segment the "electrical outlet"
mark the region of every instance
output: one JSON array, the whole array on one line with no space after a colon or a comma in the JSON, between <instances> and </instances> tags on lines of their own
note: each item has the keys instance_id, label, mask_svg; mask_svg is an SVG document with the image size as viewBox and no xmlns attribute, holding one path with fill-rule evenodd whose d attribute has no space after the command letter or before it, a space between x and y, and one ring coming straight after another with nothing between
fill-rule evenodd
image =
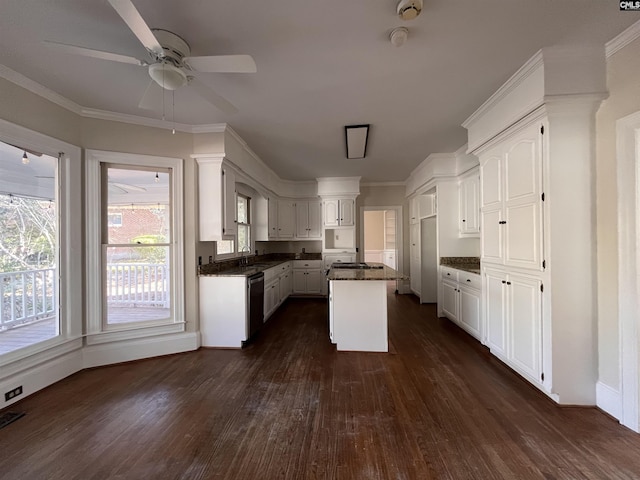
<instances>
[{"instance_id":1,"label":"electrical outlet","mask_svg":"<svg viewBox=\"0 0 640 480\"><path fill-rule=\"evenodd\" d=\"M23 392L23 386L19 386L5 393L5 402L10 400L22 394Z\"/></svg>"}]
</instances>

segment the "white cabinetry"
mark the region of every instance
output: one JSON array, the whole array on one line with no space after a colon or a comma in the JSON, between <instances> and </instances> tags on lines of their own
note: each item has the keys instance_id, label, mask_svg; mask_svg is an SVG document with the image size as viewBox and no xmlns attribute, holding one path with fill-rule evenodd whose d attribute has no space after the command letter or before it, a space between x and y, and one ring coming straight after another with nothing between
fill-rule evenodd
<instances>
[{"instance_id":1,"label":"white cabinetry","mask_svg":"<svg viewBox=\"0 0 640 480\"><path fill-rule=\"evenodd\" d=\"M483 335L481 303L481 279L480 275L445 267L441 267L442 293L442 303L441 307L444 315L480 341Z\"/></svg>"},{"instance_id":2,"label":"white cabinetry","mask_svg":"<svg viewBox=\"0 0 640 480\"><path fill-rule=\"evenodd\" d=\"M320 201L297 201L295 205L296 217L296 238L301 239L320 239L322 236L322 214Z\"/></svg>"},{"instance_id":3,"label":"white cabinetry","mask_svg":"<svg viewBox=\"0 0 640 480\"><path fill-rule=\"evenodd\" d=\"M462 179L459 186L459 202L460 206L459 223L459 228L460 236L473 237L478 237L480 232L480 220L479 191L479 176L476 168L476 172Z\"/></svg>"},{"instance_id":4,"label":"white cabinetry","mask_svg":"<svg viewBox=\"0 0 640 480\"><path fill-rule=\"evenodd\" d=\"M486 289L485 297L487 317L487 327L486 342L492 352L534 383L542 383L541 337L542 331L542 281L537 277L505 272L501 269L486 268L484 273Z\"/></svg>"},{"instance_id":5,"label":"white cabinetry","mask_svg":"<svg viewBox=\"0 0 640 480\"><path fill-rule=\"evenodd\" d=\"M197 158L198 168L199 223L199 240L204 241L218 241L235 238L236 229L235 172L220 158Z\"/></svg>"},{"instance_id":6,"label":"white cabinetry","mask_svg":"<svg viewBox=\"0 0 640 480\"><path fill-rule=\"evenodd\" d=\"M290 200L278 199L270 196L269 201L268 212L268 223L269 239L275 240L280 239L293 240L295 232L295 203Z\"/></svg>"},{"instance_id":7,"label":"white cabinetry","mask_svg":"<svg viewBox=\"0 0 640 480\"><path fill-rule=\"evenodd\" d=\"M321 294L323 290L322 285L324 277L322 274L322 260L293 260L293 294L313 294L317 295Z\"/></svg>"},{"instance_id":8,"label":"white cabinetry","mask_svg":"<svg viewBox=\"0 0 640 480\"><path fill-rule=\"evenodd\" d=\"M420 296L421 290L421 256L420 233L420 223L410 224L410 286L413 293Z\"/></svg>"},{"instance_id":9,"label":"white cabinetry","mask_svg":"<svg viewBox=\"0 0 640 480\"><path fill-rule=\"evenodd\" d=\"M285 262L264 271L265 278L264 311L264 321L266 321L278 307L292 292L292 285L291 262Z\"/></svg>"},{"instance_id":10,"label":"white cabinetry","mask_svg":"<svg viewBox=\"0 0 640 480\"><path fill-rule=\"evenodd\" d=\"M218 276L199 276L199 289L200 331L203 346L214 347L240 348L243 342L247 340L247 279L243 276L222 277Z\"/></svg>"},{"instance_id":11,"label":"white cabinetry","mask_svg":"<svg viewBox=\"0 0 640 480\"><path fill-rule=\"evenodd\" d=\"M343 199L325 199L323 203L324 205L324 225L329 227L338 226L355 226L355 199L349 198L345 198Z\"/></svg>"},{"instance_id":12,"label":"white cabinetry","mask_svg":"<svg viewBox=\"0 0 640 480\"><path fill-rule=\"evenodd\" d=\"M481 245L483 262L492 263L541 271L543 267L542 262L542 166L543 162L542 135L544 124L535 122L521 129L502 142L480 155L480 169L482 181L482 228Z\"/></svg>"}]
</instances>

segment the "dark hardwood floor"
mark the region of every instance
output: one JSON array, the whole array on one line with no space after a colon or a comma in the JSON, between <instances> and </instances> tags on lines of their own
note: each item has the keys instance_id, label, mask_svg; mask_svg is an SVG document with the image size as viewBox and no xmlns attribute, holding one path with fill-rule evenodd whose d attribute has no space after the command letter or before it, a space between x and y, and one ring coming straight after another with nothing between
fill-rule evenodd
<instances>
[{"instance_id":1,"label":"dark hardwood floor","mask_svg":"<svg viewBox=\"0 0 640 480\"><path fill-rule=\"evenodd\" d=\"M242 351L210 349L83 371L12 406L9 410L26 412L24 417L0 430L0 479L10 479L414 479L640 479L640 437L595 408L560 408L510 371L475 341L448 321L436 318L434 305L419 305L414 296L389 295L391 354L338 353L328 341L326 301L290 299L279 309L255 343Z\"/></svg>"}]
</instances>

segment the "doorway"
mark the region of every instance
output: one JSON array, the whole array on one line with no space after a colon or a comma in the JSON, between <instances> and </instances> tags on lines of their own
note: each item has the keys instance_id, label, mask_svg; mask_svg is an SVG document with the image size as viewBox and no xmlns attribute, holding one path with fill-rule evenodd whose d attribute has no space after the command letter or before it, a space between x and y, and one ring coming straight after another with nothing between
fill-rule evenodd
<instances>
[{"instance_id":1,"label":"doorway","mask_svg":"<svg viewBox=\"0 0 640 480\"><path fill-rule=\"evenodd\" d=\"M391 206L389 207L361 207L361 216L360 244L363 250L361 258L366 262L381 263L399 272L403 272L402 243L402 206ZM401 290L398 284L397 289Z\"/></svg>"}]
</instances>

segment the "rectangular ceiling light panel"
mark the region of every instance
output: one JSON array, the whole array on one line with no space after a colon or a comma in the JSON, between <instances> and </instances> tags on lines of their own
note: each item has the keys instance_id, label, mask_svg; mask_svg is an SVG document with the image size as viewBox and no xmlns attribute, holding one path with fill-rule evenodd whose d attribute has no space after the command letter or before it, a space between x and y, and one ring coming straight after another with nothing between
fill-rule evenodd
<instances>
[{"instance_id":1,"label":"rectangular ceiling light panel","mask_svg":"<svg viewBox=\"0 0 640 480\"><path fill-rule=\"evenodd\" d=\"M367 141L368 137L369 125L359 125L345 126L347 157L349 159L355 159L364 158L366 154Z\"/></svg>"}]
</instances>

